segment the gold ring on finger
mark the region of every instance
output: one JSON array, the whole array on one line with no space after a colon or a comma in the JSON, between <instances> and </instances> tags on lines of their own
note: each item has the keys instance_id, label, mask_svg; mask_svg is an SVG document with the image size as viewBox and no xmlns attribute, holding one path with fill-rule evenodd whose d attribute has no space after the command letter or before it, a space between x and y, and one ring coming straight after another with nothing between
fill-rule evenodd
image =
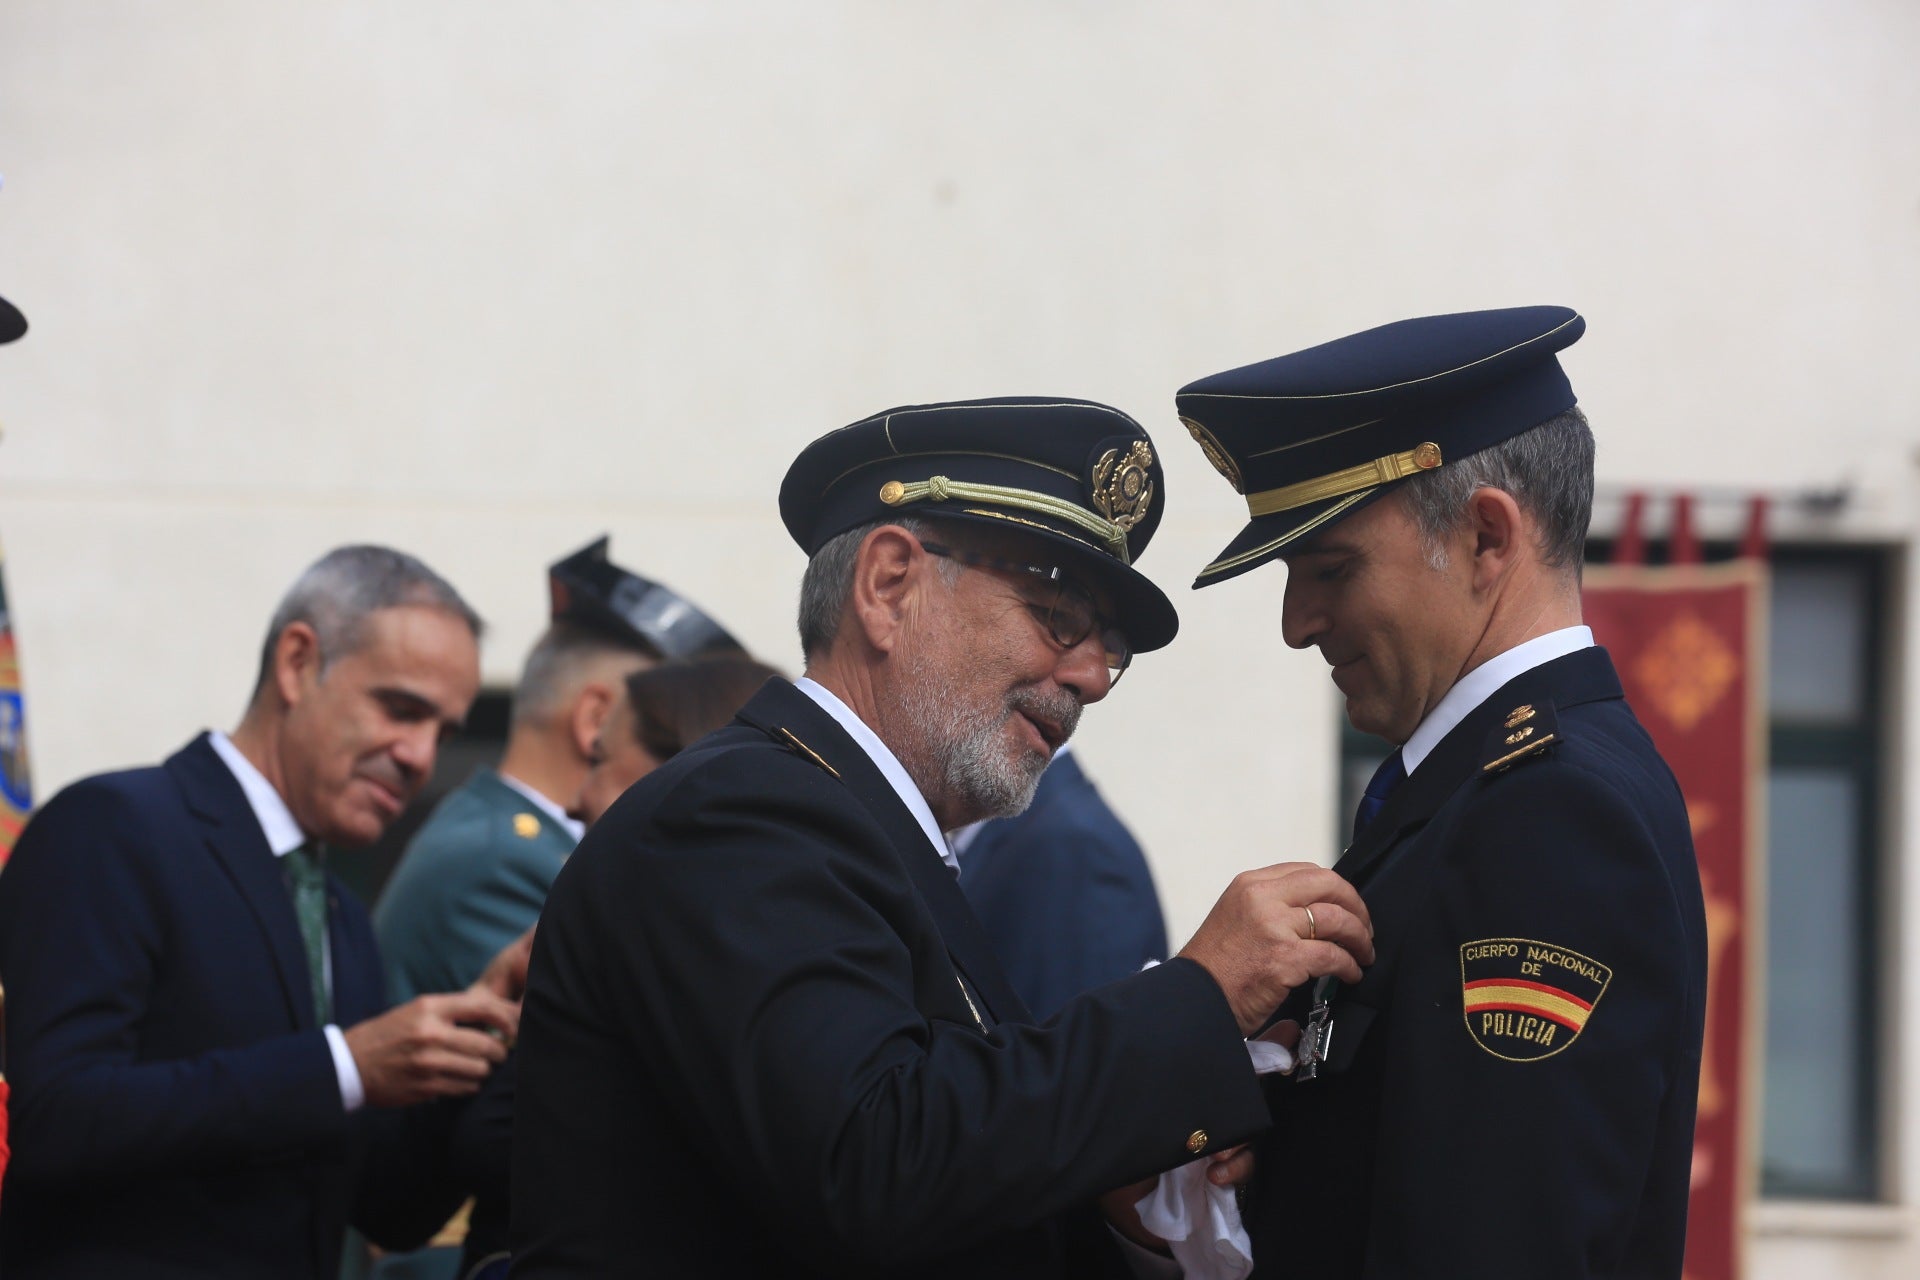
<instances>
[{"instance_id":1,"label":"gold ring on finger","mask_svg":"<svg viewBox=\"0 0 1920 1280\"><path fill-rule=\"evenodd\" d=\"M1310 906L1304 906L1308 927L1307 940L1317 940L1317 924Z\"/></svg>"}]
</instances>

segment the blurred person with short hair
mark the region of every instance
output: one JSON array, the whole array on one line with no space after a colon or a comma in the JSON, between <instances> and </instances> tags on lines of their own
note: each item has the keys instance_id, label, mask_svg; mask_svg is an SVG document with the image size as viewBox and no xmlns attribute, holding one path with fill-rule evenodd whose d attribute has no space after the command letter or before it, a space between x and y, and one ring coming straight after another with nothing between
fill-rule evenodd
<instances>
[{"instance_id":1,"label":"blurred person with short hair","mask_svg":"<svg viewBox=\"0 0 1920 1280\"><path fill-rule=\"evenodd\" d=\"M781 678L779 672L746 656L722 656L671 661L631 673L623 683L622 694L600 725L592 766L574 808L575 815L590 826L632 785L697 740L723 727L768 680ZM459 1274L471 1280L505 1276L508 1261L512 1122L515 1088L515 1061L511 1055L464 1111L454 1133L451 1158L457 1175L475 1194Z\"/></svg>"},{"instance_id":2,"label":"blurred person with short hair","mask_svg":"<svg viewBox=\"0 0 1920 1280\"><path fill-rule=\"evenodd\" d=\"M508 743L498 767L479 770L441 802L409 842L375 908L374 924L396 994L443 989L468 982L500 947L535 924L551 882L580 838L582 824L568 813L592 767L597 739L627 677L662 660L744 652L731 635L685 598L610 561L605 536L550 566L550 625L531 649L515 692Z\"/></svg>"}]
</instances>

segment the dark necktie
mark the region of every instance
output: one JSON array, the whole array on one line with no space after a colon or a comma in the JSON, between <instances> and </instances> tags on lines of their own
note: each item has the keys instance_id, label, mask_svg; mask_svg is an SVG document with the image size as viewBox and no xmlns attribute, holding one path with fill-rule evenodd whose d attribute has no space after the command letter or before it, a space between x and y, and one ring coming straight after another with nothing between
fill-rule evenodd
<instances>
[{"instance_id":1,"label":"dark necktie","mask_svg":"<svg viewBox=\"0 0 1920 1280\"><path fill-rule=\"evenodd\" d=\"M323 857L317 845L303 845L284 855L284 865L308 964L313 1004L317 1021L324 1024L331 1018L326 976L327 929L327 891Z\"/></svg>"},{"instance_id":2,"label":"dark necktie","mask_svg":"<svg viewBox=\"0 0 1920 1280\"><path fill-rule=\"evenodd\" d=\"M1400 751L1396 750L1380 764L1368 784L1356 810L1352 835L1353 842L1357 842L1365 828L1383 811L1391 792L1407 778Z\"/></svg>"}]
</instances>

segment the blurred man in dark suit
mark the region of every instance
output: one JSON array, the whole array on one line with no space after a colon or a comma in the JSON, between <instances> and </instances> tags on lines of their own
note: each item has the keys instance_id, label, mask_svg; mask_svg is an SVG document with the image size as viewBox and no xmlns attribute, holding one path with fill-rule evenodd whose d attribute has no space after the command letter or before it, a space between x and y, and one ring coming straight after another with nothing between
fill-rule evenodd
<instances>
[{"instance_id":1,"label":"blurred man in dark suit","mask_svg":"<svg viewBox=\"0 0 1920 1280\"><path fill-rule=\"evenodd\" d=\"M333 1277L349 1221L383 1244L414 1244L447 1217L460 1194L445 1173L446 1108L412 1105L475 1092L515 1033L526 946L510 946L472 989L388 1008L367 913L324 865L326 848L375 841L429 777L441 736L461 723L478 687L478 618L447 583L410 555L365 545L335 550L302 574L274 613L250 704L234 734L202 734L160 766L97 776L66 787L29 824L0 883L0 972L8 991L8 1068L15 1090L15 1151L0 1228L0 1268L8 1277Z\"/></svg>"},{"instance_id":2,"label":"blurred man in dark suit","mask_svg":"<svg viewBox=\"0 0 1920 1280\"><path fill-rule=\"evenodd\" d=\"M1168 954L1164 920L1148 864L1139 844L1081 767L1071 742L1058 752L1042 777L1030 806L1018 816L985 821L952 833L963 891L989 937L1009 980L1035 1017L1047 1018L1074 996L1133 973Z\"/></svg>"}]
</instances>

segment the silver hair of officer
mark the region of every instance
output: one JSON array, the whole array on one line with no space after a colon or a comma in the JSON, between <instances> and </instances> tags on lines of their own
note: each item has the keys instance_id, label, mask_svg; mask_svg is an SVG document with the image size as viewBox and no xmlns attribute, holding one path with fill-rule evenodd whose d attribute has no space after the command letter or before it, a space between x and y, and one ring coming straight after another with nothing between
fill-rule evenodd
<instances>
[{"instance_id":1,"label":"silver hair of officer","mask_svg":"<svg viewBox=\"0 0 1920 1280\"><path fill-rule=\"evenodd\" d=\"M885 525L899 526L921 539L931 533L931 523L919 518L907 517L870 522L835 536L822 545L810 558L801 583L798 617L798 627L804 657L811 658L827 650L837 633L852 589L854 569L859 547L869 533ZM957 561L941 560L936 568L944 582L953 583L962 567Z\"/></svg>"},{"instance_id":2,"label":"silver hair of officer","mask_svg":"<svg viewBox=\"0 0 1920 1280\"><path fill-rule=\"evenodd\" d=\"M322 668L355 651L363 640L364 624L369 615L383 609L404 606L425 606L460 617L477 641L483 633L484 622L452 585L414 556L391 548L363 544L337 547L305 570L289 589L274 612L262 650L256 692L265 685L271 673L276 643L288 627L298 622L311 626L317 636Z\"/></svg>"},{"instance_id":3,"label":"silver hair of officer","mask_svg":"<svg viewBox=\"0 0 1920 1280\"><path fill-rule=\"evenodd\" d=\"M1491 487L1510 493L1519 505L1541 523L1541 555L1548 566L1561 569L1580 565L1591 515L1594 487L1594 440L1584 412L1573 407L1499 444L1409 479L1403 487L1403 499L1425 542L1429 562L1437 571L1446 568L1447 558L1442 539L1466 521L1469 499L1477 489Z\"/></svg>"}]
</instances>

